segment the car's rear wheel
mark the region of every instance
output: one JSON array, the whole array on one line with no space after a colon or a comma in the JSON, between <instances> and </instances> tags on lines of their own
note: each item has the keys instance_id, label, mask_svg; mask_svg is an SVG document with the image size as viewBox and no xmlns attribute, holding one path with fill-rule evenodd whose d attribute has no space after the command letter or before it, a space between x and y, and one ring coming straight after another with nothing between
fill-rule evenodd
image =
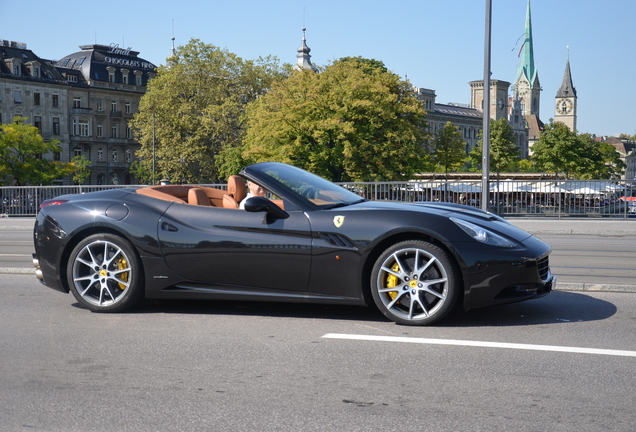
<instances>
[{"instance_id":1,"label":"car's rear wheel","mask_svg":"<svg viewBox=\"0 0 636 432\"><path fill-rule=\"evenodd\" d=\"M72 251L69 258L67 270L67 278L70 289L75 297L84 307L97 312L120 312L136 304L143 295L143 279L140 262L131 243L119 236L105 233L90 236L81 241Z\"/></svg>"},{"instance_id":2,"label":"car's rear wheel","mask_svg":"<svg viewBox=\"0 0 636 432\"><path fill-rule=\"evenodd\" d=\"M374 300L381 312L390 319L398 323L408 325L428 325L440 320L450 312L456 302L460 289L459 283L460 279L456 265L442 249L425 241L414 240L401 242L387 249L377 260L372 272L371 287Z\"/></svg>"}]
</instances>

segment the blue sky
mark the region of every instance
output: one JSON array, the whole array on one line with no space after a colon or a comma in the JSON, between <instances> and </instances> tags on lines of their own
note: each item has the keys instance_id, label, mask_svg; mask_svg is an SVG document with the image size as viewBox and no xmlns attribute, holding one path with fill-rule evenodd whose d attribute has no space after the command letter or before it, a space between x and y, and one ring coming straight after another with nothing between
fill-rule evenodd
<instances>
[{"instance_id":1,"label":"blue sky","mask_svg":"<svg viewBox=\"0 0 636 432\"><path fill-rule=\"evenodd\" d=\"M217 2L183 0L171 2L121 1L68 3L35 0L28 3L2 0L0 4L0 38L23 42L41 58L58 59L79 50L78 45L115 43L140 52L139 56L156 64L163 64L170 51L173 28L177 46L185 44L192 38L224 48L247 60L272 54L287 63L296 63L296 49L300 46L303 26L307 28L306 36L314 64L324 65L343 56L359 56L381 60L394 72L409 79L414 86L435 89L438 103L470 103L469 81L483 79L485 0L424 0L386 1L373 0L271 1L240 0ZM554 98L562 80L569 49L573 81L578 93L578 130L599 135L636 134L636 54L636 33L633 29L636 6L635 0L531 0L535 59L543 91L541 95L541 118L545 123L554 116ZM527 0L492 0L492 78L514 83L519 59L517 41L524 31Z\"/></svg>"}]
</instances>

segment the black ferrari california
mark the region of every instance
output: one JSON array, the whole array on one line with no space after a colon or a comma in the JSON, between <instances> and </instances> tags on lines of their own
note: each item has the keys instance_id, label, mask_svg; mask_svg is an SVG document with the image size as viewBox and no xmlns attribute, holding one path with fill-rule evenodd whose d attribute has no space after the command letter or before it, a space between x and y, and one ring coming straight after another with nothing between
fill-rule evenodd
<instances>
[{"instance_id":1,"label":"black ferrari california","mask_svg":"<svg viewBox=\"0 0 636 432\"><path fill-rule=\"evenodd\" d=\"M71 291L80 304L94 312L120 312L145 299L208 299L301 302L365 305L374 302L381 312L396 323L425 326L441 319L457 304L465 310L541 297L552 290L556 281L549 268L549 245L493 214L465 206L437 202L407 203L371 201L313 174L283 163L267 162L249 166L228 180L227 190L191 185L166 185L115 189L77 195L65 195L42 203L34 228L36 274L43 284L61 292ZM267 196L246 197L245 179L267 190Z\"/></svg>"}]
</instances>

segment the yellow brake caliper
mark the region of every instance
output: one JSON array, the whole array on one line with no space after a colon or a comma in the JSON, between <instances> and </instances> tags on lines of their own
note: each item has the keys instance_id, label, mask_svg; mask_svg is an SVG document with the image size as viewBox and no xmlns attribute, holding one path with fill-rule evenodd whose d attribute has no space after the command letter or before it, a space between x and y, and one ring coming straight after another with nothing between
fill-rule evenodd
<instances>
[{"instance_id":1,"label":"yellow brake caliper","mask_svg":"<svg viewBox=\"0 0 636 432\"><path fill-rule=\"evenodd\" d=\"M388 274L386 278L386 288L392 288L398 285L400 281L398 277L392 274ZM397 263L393 263L395 264L391 267L391 270L398 272L400 271L400 267ZM393 300L397 297L397 292L392 291L387 293L391 298Z\"/></svg>"},{"instance_id":2,"label":"yellow brake caliper","mask_svg":"<svg viewBox=\"0 0 636 432\"><path fill-rule=\"evenodd\" d=\"M128 264L126 259L122 258L120 258L117 263L117 267L120 271L121 270L128 268ZM129 274L129 272L125 272L121 274L120 273L120 277L124 282L128 282ZM126 287L126 285L125 285L121 283L118 284L121 290L124 290Z\"/></svg>"}]
</instances>

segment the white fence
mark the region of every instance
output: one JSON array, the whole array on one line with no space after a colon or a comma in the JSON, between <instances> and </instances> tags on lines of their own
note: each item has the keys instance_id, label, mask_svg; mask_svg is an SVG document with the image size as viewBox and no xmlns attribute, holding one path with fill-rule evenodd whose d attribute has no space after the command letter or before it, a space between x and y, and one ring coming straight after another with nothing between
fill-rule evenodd
<instances>
[{"instance_id":1,"label":"white fence","mask_svg":"<svg viewBox=\"0 0 636 432\"><path fill-rule=\"evenodd\" d=\"M636 181L603 181L599 180L581 181L516 181L506 180L497 182L491 180L488 196L489 210L504 217L517 216L524 217L551 217L592 216L620 218L636 217ZM482 193L481 182L471 181L450 181L436 180L432 181L387 182L352 182L339 184L370 200L413 202L435 201L459 203L481 208ZM127 186L83 186L0 187L2 198L2 214L9 216L32 216L36 214L40 203L45 200L66 194L76 194ZM206 185L224 189L227 185Z\"/></svg>"}]
</instances>

